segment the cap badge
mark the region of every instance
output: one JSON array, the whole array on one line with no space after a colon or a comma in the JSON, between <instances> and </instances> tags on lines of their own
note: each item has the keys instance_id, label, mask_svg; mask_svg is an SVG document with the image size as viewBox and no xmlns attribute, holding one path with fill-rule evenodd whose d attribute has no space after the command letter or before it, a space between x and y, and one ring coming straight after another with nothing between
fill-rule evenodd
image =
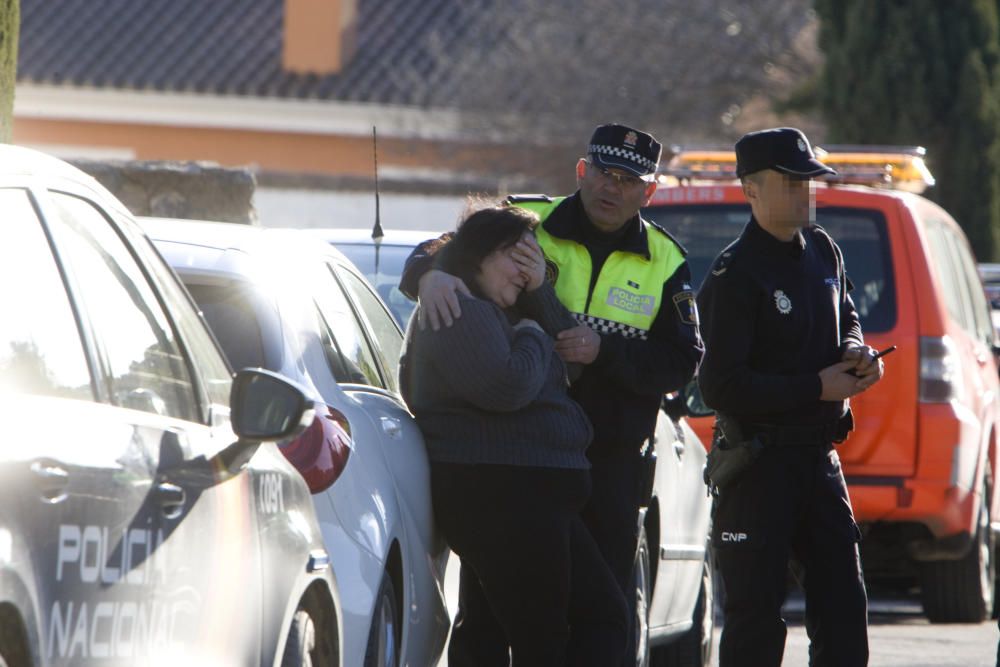
<instances>
[{"instance_id":1,"label":"cap badge","mask_svg":"<svg viewBox=\"0 0 1000 667\"><path fill-rule=\"evenodd\" d=\"M801 152L806 152L807 148L805 141L801 138L797 138L797 146Z\"/></svg>"},{"instance_id":2,"label":"cap badge","mask_svg":"<svg viewBox=\"0 0 1000 667\"><path fill-rule=\"evenodd\" d=\"M625 134L625 136L622 142L626 145L634 148L638 139L636 132L630 131Z\"/></svg>"},{"instance_id":3,"label":"cap badge","mask_svg":"<svg viewBox=\"0 0 1000 667\"><path fill-rule=\"evenodd\" d=\"M777 310L782 314L789 314L792 309L792 304L790 298L781 290L776 290L774 293L774 298Z\"/></svg>"}]
</instances>

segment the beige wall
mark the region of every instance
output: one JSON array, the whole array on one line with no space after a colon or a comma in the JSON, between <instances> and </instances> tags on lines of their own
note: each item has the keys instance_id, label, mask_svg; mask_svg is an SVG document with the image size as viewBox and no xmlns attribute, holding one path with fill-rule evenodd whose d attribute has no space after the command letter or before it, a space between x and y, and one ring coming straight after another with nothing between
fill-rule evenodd
<instances>
[{"instance_id":1,"label":"beige wall","mask_svg":"<svg viewBox=\"0 0 1000 667\"><path fill-rule=\"evenodd\" d=\"M226 166L254 165L266 170L361 176L370 175L373 168L371 139L367 137L349 137L313 134L275 133L151 125L137 125L24 118L15 121L13 136L14 143L33 146L58 145L131 150L134 158L140 160L207 160ZM379 143L379 166L384 167L469 171L486 174L503 174L511 159L508 149L497 145L461 145L413 139L380 138Z\"/></svg>"}]
</instances>

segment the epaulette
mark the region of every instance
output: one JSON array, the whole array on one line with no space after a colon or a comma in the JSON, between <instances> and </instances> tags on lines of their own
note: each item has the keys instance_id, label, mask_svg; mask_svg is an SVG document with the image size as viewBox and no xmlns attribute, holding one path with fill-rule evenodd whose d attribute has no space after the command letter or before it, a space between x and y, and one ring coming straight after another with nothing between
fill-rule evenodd
<instances>
[{"instance_id":1,"label":"epaulette","mask_svg":"<svg viewBox=\"0 0 1000 667\"><path fill-rule=\"evenodd\" d=\"M524 203L550 203L553 201L551 197L543 194L517 194L513 195L509 195L506 199L506 203L513 205Z\"/></svg>"},{"instance_id":2,"label":"epaulette","mask_svg":"<svg viewBox=\"0 0 1000 667\"><path fill-rule=\"evenodd\" d=\"M738 240L729 244L720 254L715 260L711 266L711 275L716 276L721 276L727 271L729 263L733 258L738 245Z\"/></svg>"},{"instance_id":3,"label":"epaulette","mask_svg":"<svg viewBox=\"0 0 1000 667\"><path fill-rule=\"evenodd\" d=\"M650 227L658 231L668 237L678 248L684 257L688 256L688 251L680 241L663 227L656 223L645 218L642 218L645 223Z\"/></svg>"}]
</instances>

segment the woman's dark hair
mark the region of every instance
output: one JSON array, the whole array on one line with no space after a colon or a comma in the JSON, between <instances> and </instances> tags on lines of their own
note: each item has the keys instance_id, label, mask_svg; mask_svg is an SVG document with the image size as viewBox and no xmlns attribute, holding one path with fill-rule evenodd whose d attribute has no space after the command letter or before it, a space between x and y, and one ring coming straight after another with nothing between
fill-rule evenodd
<instances>
[{"instance_id":1,"label":"woman's dark hair","mask_svg":"<svg viewBox=\"0 0 1000 667\"><path fill-rule=\"evenodd\" d=\"M435 255L435 267L463 280L473 293L479 294L477 279L483 260L492 253L513 246L526 232L531 233L538 224L538 215L519 207L506 205L484 208L471 213L460 223L456 232Z\"/></svg>"}]
</instances>

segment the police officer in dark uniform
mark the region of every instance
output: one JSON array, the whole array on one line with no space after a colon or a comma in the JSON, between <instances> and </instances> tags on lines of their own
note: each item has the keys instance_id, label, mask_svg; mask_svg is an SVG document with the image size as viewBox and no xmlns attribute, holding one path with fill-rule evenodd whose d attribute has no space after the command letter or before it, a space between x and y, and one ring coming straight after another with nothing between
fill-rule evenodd
<instances>
[{"instance_id":1,"label":"police officer in dark uniform","mask_svg":"<svg viewBox=\"0 0 1000 667\"><path fill-rule=\"evenodd\" d=\"M718 413L713 457L739 461L741 470L717 480L712 541L726 591L725 618L720 647L720 667L779 667L787 631L781 613L790 556L803 565L811 666L854 667L868 664L867 603L857 544L860 539L834 443L844 440L853 423L847 399L869 388L882 377L883 365L863 339L840 249L824 230L812 223L814 204L810 178L834 172L816 159L806 138L797 128L778 128L749 133L736 142L737 172L753 215L741 234L715 261L697 296L706 350L698 381L705 402Z\"/></svg>"},{"instance_id":2,"label":"police officer in dark uniform","mask_svg":"<svg viewBox=\"0 0 1000 667\"><path fill-rule=\"evenodd\" d=\"M661 228L638 215L656 189L655 174L662 146L649 134L621 124L597 126L576 169L578 192L566 197L512 196L507 203L535 211L541 219L535 239L525 238L513 252L527 267L544 253L548 286L576 319L577 325L556 332L556 348L564 360L581 371L570 387L570 394L583 408L594 426L594 438L587 453L592 465L592 494L582 516L634 612L636 591L633 575L642 495L652 472L641 450L654 431L663 394L680 388L691 379L703 352L685 250ZM490 613L473 577L462 568L459 612L449 648L450 665L506 665L505 650L493 650L503 639L487 618ZM433 328L460 315L454 291L464 289L457 279L434 269L430 253L423 247L410 256L400 286L403 293L420 297L421 311L430 315ZM624 664L636 664L633 644Z\"/></svg>"}]
</instances>

